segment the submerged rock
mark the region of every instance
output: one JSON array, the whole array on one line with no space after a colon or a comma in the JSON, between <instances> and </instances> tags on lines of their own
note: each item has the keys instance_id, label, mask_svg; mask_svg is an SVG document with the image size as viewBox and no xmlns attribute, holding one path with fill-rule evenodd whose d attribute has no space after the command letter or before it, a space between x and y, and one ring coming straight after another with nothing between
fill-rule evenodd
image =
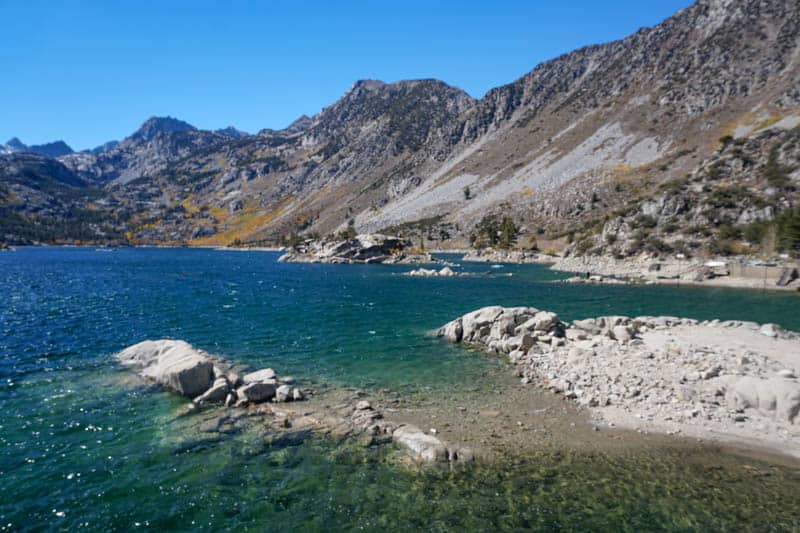
<instances>
[{"instance_id":1,"label":"submerged rock","mask_svg":"<svg viewBox=\"0 0 800 533\"><path fill-rule=\"evenodd\" d=\"M448 451L444 444L437 438L424 432L415 426L409 425L405 425L396 429L392 435L394 442L408 450L414 458L420 461L429 462L444 461L448 459Z\"/></svg>"}]
</instances>

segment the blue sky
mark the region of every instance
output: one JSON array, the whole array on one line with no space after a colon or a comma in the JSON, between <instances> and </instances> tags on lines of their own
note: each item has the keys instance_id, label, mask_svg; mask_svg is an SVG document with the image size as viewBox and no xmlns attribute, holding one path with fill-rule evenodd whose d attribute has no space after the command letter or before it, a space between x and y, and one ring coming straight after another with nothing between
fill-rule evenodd
<instances>
[{"instance_id":1,"label":"blue sky","mask_svg":"<svg viewBox=\"0 0 800 533\"><path fill-rule=\"evenodd\" d=\"M303 113L311 115L335 101L356 79L375 78L390 81L412 78L438 78L479 98L490 88L515 80L541 62L581 46L618 39L643 26L650 26L692 3L688 0L543 0L476 2L470 1L308 1L282 2L226 0L162 1L0 0L0 143L15 135L30 145L63 138L75 149L83 149L131 134L149 115L171 115L208 130L232 125L253 133L264 127L281 128Z\"/></svg>"}]
</instances>

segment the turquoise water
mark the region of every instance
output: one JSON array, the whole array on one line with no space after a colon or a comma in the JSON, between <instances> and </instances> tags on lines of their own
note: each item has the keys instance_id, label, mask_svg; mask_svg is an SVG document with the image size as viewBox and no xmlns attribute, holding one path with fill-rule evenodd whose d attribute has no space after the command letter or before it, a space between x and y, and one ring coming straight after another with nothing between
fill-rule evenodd
<instances>
[{"instance_id":1,"label":"turquoise water","mask_svg":"<svg viewBox=\"0 0 800 533\"><path fill-rule=\"evenodd\" d=\"M131 379L110 360L115 351L146 338L177 337L232 360L275 369L319 384L444 395L498 367L498 361L469 354L432 336L430 331L456 316L484 305L528 305L556 311L566 320L602 314L659 314L772 322L800 331L800 300L797 295L716 289L569 285L556 282L563 277L540 266L465 264L463 268L482 275L452 279L411 278L398 275L410 267L279 264L274 253L173 249L124 249L108 254L80 248L25 248L0 255L0 401L4 416L0 428L0 530L169 528L180 529L320 530L325 529L510 529L532 527L551 529L763 529L765 518L775 530L800 528L798 469L767 465L699 448L692 451L668 449L592 456L576 453L526 455L472 468L408 470L388 458L389 450L335 442L311 435L287 441L259 427L237 426L225 435L206 433L198 416L179 416L181 400Z\"/></svg>"}]
</instances>

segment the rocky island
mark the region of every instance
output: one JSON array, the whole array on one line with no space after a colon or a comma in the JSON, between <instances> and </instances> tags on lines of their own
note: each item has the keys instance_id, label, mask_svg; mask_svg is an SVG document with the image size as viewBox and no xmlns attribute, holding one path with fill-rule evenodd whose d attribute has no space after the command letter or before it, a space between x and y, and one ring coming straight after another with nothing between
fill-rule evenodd
<instances>
[{"instance_id":1,"label":"rocky island","mask_svg":"<svg viewBox=\"0 0 800 533\"><path fill-rule=\"evenodd\" d=\"M309 240L292 248L279 258L280 262L336 263L351 264L355 263L370 264L432 264L439 263L431 255L414 246L409 240L380 234L361 234L348 239L332 240Z\"/></svg>"}]
</instances>

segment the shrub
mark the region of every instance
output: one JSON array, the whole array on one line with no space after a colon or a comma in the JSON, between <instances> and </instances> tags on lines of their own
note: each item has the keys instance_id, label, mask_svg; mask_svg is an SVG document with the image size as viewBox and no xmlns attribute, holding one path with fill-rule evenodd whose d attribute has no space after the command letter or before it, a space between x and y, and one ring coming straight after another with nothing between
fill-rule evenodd
<instances>
[{"instance_id":1,"label":"shrub","mask_svg":"<svg viewBox=\"0 0 800 533\"><path fill-rule=\"evenodd\" d=\"M673 250L671 246L662 240L658 238L652 236L647 238L644 242L644 249L650 253L659 254L669 253Z\"/></svg>"},{"instance_id":2,"label":"shrub","mask_svg":"<svg viewBox=\"0 0 800 533\"><path fill-rule=\"evenodd\" d=\"M721 187L714 190L709 197L709 201L714 207L721 208L735 208L740 207L745 203L753 199L753 195L746 187L739 185L733 185L735 186Z\"/></svg>"},{"instance_id":3,"label":"shrub","mask_svg":"<svg viewBox=\"0 0 800 533\"><path fill-rule=\"evenodd\" d=\"M655 228L657 225L657 221L654 217L647 215L641 214L636 217L634 222L637 226L645 228Z\"/></svg>"},{"instance_id":4,"label":"shrub","mask_svg":"<svg viewBox=\"0 0 800 533\"><path fill-rule=\"evenodd\" d=\"M741 239L742 235L742 230L736 227L729 224L724 224L719 227L719 235L720 239L727 240L736 240Z\"/></svg>"},{"instance_id":5,"label":"shrub","mask_svg":"<svg viewBox=\"0 0 800 533\"><path fill-rule=\"evenodd\" d=\"M585 238L578 242L576 246L576 250L578 254L582 255L589 251L593 246L593 241L589 238Z\"/></svg>"},{"instance_id":6,"label":"shrub","mask_svg":"<svg viewBox=\"0 0 800 533\"><path fill-rule=\"evenodd\" d=\"M778 158L778 145L775 145L770 151L765 169L765 177L770 185L777 188L785 188L789 183L789 169L779 163Z\"/></svg>"}]
</instances>

